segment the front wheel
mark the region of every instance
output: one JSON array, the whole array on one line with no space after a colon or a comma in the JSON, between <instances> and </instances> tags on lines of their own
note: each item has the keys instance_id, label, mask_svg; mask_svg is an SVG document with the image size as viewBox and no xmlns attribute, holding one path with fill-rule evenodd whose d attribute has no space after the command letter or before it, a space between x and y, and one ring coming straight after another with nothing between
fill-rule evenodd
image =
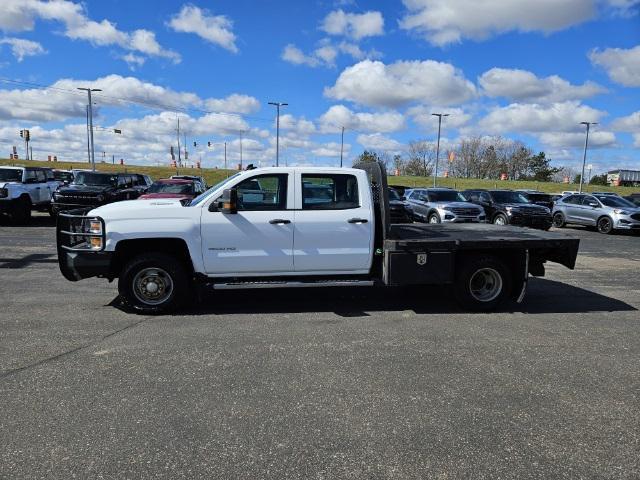
<instances>
[{"instance_id":1,"label":"front wheel","mask_svg":"<svg viewBox=\"0 0 640 480\"><path fill-rule=\"evenodd\" d=\"M26 224L30 221L31 217L31 201L25 197L21 197L17 202L15 206L15 210L13 214L13 220L18 224Z\"/></svg>"},{"instance_id":2,"label":"front wheel","mask_svg":"<svg viewBox=\"0 0 640 480\"><path fill-rule=\"evenodd\" d=\"M441 223L441 221L439 216L437 213L433 213L429 215L428 219L428 223L432 224L436 224Z\"/></svg>"},{"instance_id":3,"label":"front wheel","mask_svg":"<svg viewBox=\"0 0 640 480\"><path fill-rule=\"evenodd\" d=\"M610 217L605 216L600 218L599 218L597 222L597 231L603 234L610 234L613 230L613 222Z\"/></svg>"},{"instance_id":4,"label":"front wheel","mask_svg":"<svg viewBox=\"0 0 640 480\"><path fill-rule=\"evenodd\" d=\"M503 214L499 214L494 218L493 223L496 225L506 225L508 224L508 220L506 216Z\"/></svg>"},{"instance_id":5,"label":"front wheel","mask_svg":"<svg viewBox=\"0 0 640 480\"><path fill-rule=\"evenodd\" d=\"M174 257L163 253L158 252L136 256L126 264L119 278L118 287L120 295L127 305L137 311L144 313L165 313L178 309L189 295L189 279L184 265Z\"/></svg>"},{"instance_id":6,"label":"front wheel","mask_svg":"<svg viewBox=\"0 0 640 480\"><path fill-rule=\"evenodd\" d=\"M563 214L559 212L558 212L553 215L553 226L556 228L563 228L565 225L565 219Z\"/></svg>"},{"instance_id":7,"label":"front wheel","mask_svg":"<svg viewBox=\"0 0 640 480\"><path fill-rule=\"evenodd\" d=\"M492 255L478 258L461 258L463 263L459 269L456 278L455 291L458 301L466 308L476 311L491 311L506 298L508 298L512 289L512 278L504 263Z\"/></svg>"}]
</instances>

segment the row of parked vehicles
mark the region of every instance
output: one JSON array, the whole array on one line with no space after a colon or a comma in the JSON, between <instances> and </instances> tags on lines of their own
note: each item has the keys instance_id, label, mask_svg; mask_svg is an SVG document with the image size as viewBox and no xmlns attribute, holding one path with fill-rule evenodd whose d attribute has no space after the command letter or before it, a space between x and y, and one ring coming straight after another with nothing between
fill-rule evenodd
<instances>
[{"instance_id":1,"label":"row of parked vehicles","mask_svg":"<svg viewBox=\"0 0 640 480\"><path fill-rule=\"evenodd\" d=\"M25 223L29 221L32 211L47 211L54 216L63 211L86 207L95 207L124 200L162 198L191 199L205 191L208 187L202 177L183 175L178 175L153 182L148 175L133 173L112 173L87 170L57 170L49 168L2 166L0 170L0 214L6 214L18 223Z\"/></svg>"},{"instance_id":2,"label":"row of parked vehicles","mask_svg":"<svg viewBox=\"0 0 640 480\"><path fill-rule=\"evenodd\" d=\"M490 223L498 225L516 225L548 230L552 225L560 229L568 224L581 225L595 228L602 233L610 233L616 230L640 230L640 194L634 194L624 198L616 194L607 192L597 192L590 194L583 194L576 192L564 192L560 194L549 194L542 192L527 190L522 191L473 189L460 192L447 188L421 188L407 189L403 187L390 187L390 206L392 222L399 223L406 223L414 221L434 224L445 223Z\"/></svg>"}]
</instances>

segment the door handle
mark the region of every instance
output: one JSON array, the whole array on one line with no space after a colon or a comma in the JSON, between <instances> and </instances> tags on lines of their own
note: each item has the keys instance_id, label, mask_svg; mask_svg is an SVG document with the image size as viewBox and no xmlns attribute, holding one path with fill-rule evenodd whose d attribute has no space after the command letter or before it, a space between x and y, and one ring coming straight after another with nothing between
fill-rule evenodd
<instances>
[{"instance_id":1,"label":"door handle","mask_svg":"<svg viewBox=\"0 0 640 480\"><path fill-rule=\"evenodd\" d=\"M37 187L34 189L39 190L41 189L41 187Z\"/></svg>"},{"instance_id":2,"label":"door handle","mask_svg":"<svg viewBox=\"0 0 640 480\"><path fill-rule=\"evenodd\" d=\"M290 224L291 222L290 220L284 219L273 219L268 222L273 225L278 224Z\"/></svg>"},{"instance_id":3,"label":"door handle","mask_svg":"<svg viewBox=\"0 0 640 480\"><path fill-rule=\"evenodd\" d=\"M348 223L354 224L357 223L368 223L368 221L367 219L357 218L352 218L348 220Z\"/></svg>"}]
</instances>

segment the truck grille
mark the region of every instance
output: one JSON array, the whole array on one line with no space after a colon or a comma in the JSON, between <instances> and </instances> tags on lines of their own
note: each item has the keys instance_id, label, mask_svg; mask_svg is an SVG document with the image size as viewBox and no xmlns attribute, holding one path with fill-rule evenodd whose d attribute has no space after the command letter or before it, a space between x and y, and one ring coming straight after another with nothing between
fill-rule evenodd
<instances>
[{"instance_id":1,"label":"truck grille","mask_svg":"<svg viewBox=\"0 0 640 480\"><path fill-rule=\"evenodd\" d=\"M96 196L90 195L63 195L59 194L55 199L61 203L76 204L98 203Z\"/></svg>"},{"instance_id":2,"label":"truck grille","mask_svg":"<svg viewBox=\"0 0 640 480\"><path fill-rule=\"evenodd\" d=\"M629 216L634 220L640 220L640 213L636 213Z\"/></svg>"},{"instance_id":3,"label":"truck grille","mask_svg":"<svg viewBox=\"0 0 640 480\"><path fill-rule=\"evenodd\" d=\"M452 208L451 211L457 216L477 216L481 213L480 212L479 210L474 208L456 207L457 208Z\"/></svg>"},{"instance_id":4,"label":"truck grille","mask_svg":"<svg viewBox=\"0 0 640 480\"><path fill-rule=\"evenodd\" d=\"M85 250L91 250L90 241L91 237L101 237L103 247L104 245L104 222L99 217L89 217L83 216L91 209L85 208L58 213L56 231L57 237L57 242L59 249L70 251ZM89 223L93 220L99 220L102 224L102 233L98 234L89 233Z\"/></svg>"}]
</instances>

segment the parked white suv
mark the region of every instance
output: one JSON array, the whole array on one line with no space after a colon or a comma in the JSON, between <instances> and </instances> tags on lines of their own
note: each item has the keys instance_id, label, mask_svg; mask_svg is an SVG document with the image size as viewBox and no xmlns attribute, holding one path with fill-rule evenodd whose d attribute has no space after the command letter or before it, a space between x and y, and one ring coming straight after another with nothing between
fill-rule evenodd
<instances>
[{"instance_id":1,"label":"parked white suv","mask_svg":"<svg viewBox=\"0 0 640 480\"><path fill-rule=\"evenodd\" d=\"M0 171L0 212L11 216L14 221L21 223L26 222L30 219L32 210L49 211L52 194L62 182L55 180L53 170L46 168L1 166Z\"/></svg>"}]
</instances>

